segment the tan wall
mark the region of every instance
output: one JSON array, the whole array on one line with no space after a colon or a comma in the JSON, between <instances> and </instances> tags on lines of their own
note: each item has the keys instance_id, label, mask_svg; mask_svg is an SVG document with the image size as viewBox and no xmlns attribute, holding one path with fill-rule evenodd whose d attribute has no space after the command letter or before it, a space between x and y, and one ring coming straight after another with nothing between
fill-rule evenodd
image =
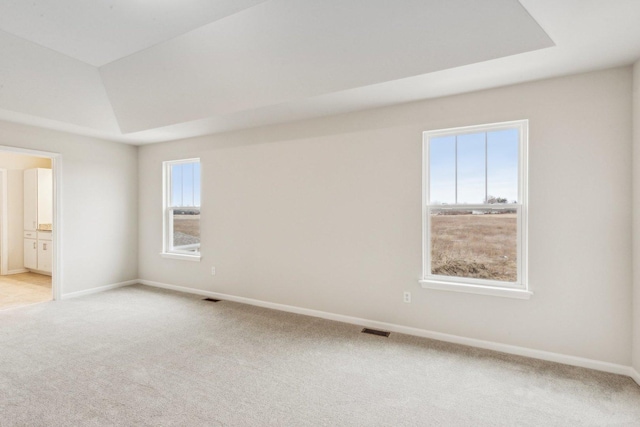
<instances>
[{"instance_id":1,"label":"tan wall","mask_svg":"<svg viewBox=\"0 0 640 427\"><path fill-rule=\"evenodd\" d=\"M434 331L626 365L631 364L631 68L627 67L290 124L146 146L139 149L140 278ZM421 132L428 130L512 120L530 119L530 168L529 279L534 295L529 301L423 289L418 286L421 269ZM161 161L198 156L202 159L203 176L202 227L202 262L196 263L162 258ZM402 303L402 291L412 291L413 303ZM216 266L217 276L210 275L211 267Z\"/></svg>"},{"instance_id":2,"label":"tan wall","mask_svg":"<svg viewBox=\"0 0 640 427\"><path fill-rule=\"evenodd\" d=\"M23 155L9 152L2 152L0 147L0 169L15 170L23 170L33 168L51 168L51 160L47 158L37 157L27 155Z\"/></svg>"}]
</instances>

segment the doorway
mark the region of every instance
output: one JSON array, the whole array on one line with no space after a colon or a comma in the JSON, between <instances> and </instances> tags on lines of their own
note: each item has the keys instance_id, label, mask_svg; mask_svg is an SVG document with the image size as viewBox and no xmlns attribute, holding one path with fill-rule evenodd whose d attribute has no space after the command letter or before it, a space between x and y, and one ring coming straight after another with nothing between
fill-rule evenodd
<instances>
[{"instance_id":1,"label":"doorway","mask_svg":"<svg viewBox=\"0 0 640 427\"><path fill-rule=\"evenodd\" d=\"M59 183L61 158L59 154L11 147L0 146L0 310L19 307L59 299L61 293L59 287L59 220L60 200Z\"/></svg>"}]
</instances>

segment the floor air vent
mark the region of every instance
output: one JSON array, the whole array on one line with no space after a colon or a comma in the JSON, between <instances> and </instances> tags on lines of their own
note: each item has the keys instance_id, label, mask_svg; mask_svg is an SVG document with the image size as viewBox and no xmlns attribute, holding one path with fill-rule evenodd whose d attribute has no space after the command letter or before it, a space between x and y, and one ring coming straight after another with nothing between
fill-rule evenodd
<instances>
[{"instance_id":1,"label":"floor air vent","mask_svg":"<svg viewBox=\"0 0 640 427\"><path fill-rule=\"evenodd\" d=\"M203 301L215 302L219 302L220 301L219 299L209 298L204 298Z\"/></svg>"},{"instance_id":2,"label":"floor air vent","mask_svg":"<svg viewBox=\"0 0 640 427\"><path fill-rule=\"evenodd\" d=\"M388 337L390 334L390 332L389 332L378 330L367 328L365 328L360 332L365 333L379 336Z\"/></svg>"}]
</instances>

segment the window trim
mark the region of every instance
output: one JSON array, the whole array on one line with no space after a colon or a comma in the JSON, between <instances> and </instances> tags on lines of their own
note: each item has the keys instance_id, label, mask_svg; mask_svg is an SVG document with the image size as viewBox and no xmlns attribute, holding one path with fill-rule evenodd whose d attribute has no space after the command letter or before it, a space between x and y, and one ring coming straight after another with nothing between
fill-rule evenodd
<instances>
[{"instance_id":1,"label":"window trim","mask_svg":"<svg viewBox=\"0 0 640 427\"><path fill-rule=\"evenodd\" d=\"M191 158L185 159L167 161L163 161L162 165L163 177L163 197L162 206L163 228L162 227L163 235L162 252L159 254L164 258L185 260L198 262L202 259L200 250L196 253L188 251L170 250L173 237L173 230L171 218L172 211L176 209L193 208L198 208L201 212L201 207L195 206L174 207L169 205L171 198L171 166L179 164L197 163L201 164L200 158ZM202 182L202 176L200 176L200 185Z\"/></svg>"},{"instance_id":2,"label":"window trim","mask_svg":"<svg viewBox=\"0 0 640 427\"><path fill-rule=\"evenodd\" d=\"M419 282L423 288L441 290L445 290L524 299L528 299L532 294L529 288L528 277L527 235L528 225L528 119L521 120L436 130L423 132L422 178L423 182L422 219L422 259L423 265L422 276ZM437 137L495 131L507 129L519 129L518 182L518 203L505 205L485 204L430 205L430 197L429 142L431 138ZM508 282L493 280L447 276L431 274L431 245L430 232L431 220L429 212L433 208L445 209L466 208L473 209L501 209L514 208L518 209L517 222L517 264L518 276L516 282Z\"/></svg>"}]
</instances>

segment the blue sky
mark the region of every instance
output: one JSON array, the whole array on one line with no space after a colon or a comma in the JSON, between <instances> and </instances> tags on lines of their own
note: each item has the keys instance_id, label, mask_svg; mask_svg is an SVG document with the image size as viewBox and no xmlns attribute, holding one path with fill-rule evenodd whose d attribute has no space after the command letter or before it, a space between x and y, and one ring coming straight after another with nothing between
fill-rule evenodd
<instances>
[{"instance_id":1,"label":"blue sky","mask_svg":"<svg viewBox=\"0 0 640 427\"><path fill-rule=\"evenodd\" d=\"M171 206L175 207L194 206L200 207L200 162L189 163L175 164L171 166Z\"/></svg>"},{"instance_id":2,"label":"blue sky","mask_svg":"<svg viewBox=\"0 0 640 427\"><path fill-rule=\"evenodd\" d=\"M461 135L457 136L457 194L457 203L477 204L485 202L485 175L487 179L487 193L491 196L505 198L510 202L517 200L518 186L518 129L506 129L497 131L487 132L486 165L485 171L485 132ZM430 202L440 204L444 203L451 204L455 203L456 183L456 136L444 136L430 138Z\"/></svg>"}]
</instances>

